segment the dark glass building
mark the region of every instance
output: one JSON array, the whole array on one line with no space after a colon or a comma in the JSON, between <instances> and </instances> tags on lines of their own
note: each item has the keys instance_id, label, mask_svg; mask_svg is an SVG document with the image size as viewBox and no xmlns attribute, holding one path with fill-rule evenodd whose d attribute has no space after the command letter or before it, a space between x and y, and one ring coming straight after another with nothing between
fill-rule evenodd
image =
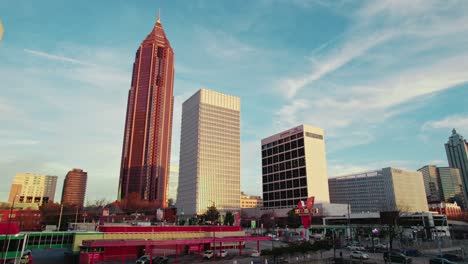
<instances>
[{"instance_id":1,"label":"dark glass building","mask_svg":"<svg viewBox=\"0 0 468 264\"><path fill-rule=\"evenodd\" d=\"M452 133L453 134L449 137L449 141L445 145L446 152L448 161L450 167L459 169L462 182L463 190L465 197L465 201L468 201L468 196L467 198L468 192L468 144L466 140L459 134L453 128Z\"/></svg>"},{"instance_id":2,"label":"dark glass building","mask_svg":"<svg viewBox=\"0 0 468 264\"><path fill-rule=\"evenodd\" d=\"M158 14L158 19L152 31L141 44L136 53L130 90L128 95L128 99L119 184L118 198L121 199L134 192L140 194L142 199L158 202L165 208L167 204L166 197L169 169L172 125L173 103L174 57L174 53L163 29Z\"/></svg>"},{"instance_id":3,"label":"dark glass building","mask_svg":"<svg viewBox=\"0 0 468 264\"><path fill-rule=\"evenodd\" d=\"M78 206L83 208L85 196L87 183L87 173L81 169L77 169L75 168L68 172L64 180L61 202L62 204Z\"/></svg>"}]
</instances>

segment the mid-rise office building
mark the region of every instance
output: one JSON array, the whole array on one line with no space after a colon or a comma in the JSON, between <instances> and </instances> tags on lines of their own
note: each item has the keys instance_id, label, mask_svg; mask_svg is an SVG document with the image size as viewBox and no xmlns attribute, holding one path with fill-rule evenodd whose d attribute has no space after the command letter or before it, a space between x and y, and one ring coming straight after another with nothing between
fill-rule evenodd
<instances>
[{"instance_id":1,"label":"mid-rise office building","mask_svg":"<svg viewBox=\"0 0 468 264\"><path fill-rule=\"evenodd\" d=\"M465 200L462 185L460 170L456 168L444 167L438 167L434 165L427 165L418 170L418 171L422 172L424 181L427 198L428 203L432 203L447 202L451 203L456 202L461 206L465 205Z\"/></svg>"},{"instance_id":2,"label":"mid-rise office building","mask_svg":"<svg viewBox=\"0 0 468 264\"><path fill-rule=\"evenodd\" d=\"M178 212L186 215L201 214L205 213L208 207L214 205L222 212L239 210L240 204L240 98L204 89L201 89L183 103L180 149L179 184L177 195L177 204Z\"/></svg>"},{"instance_id":3,"label":"mid-rise office building","mask_svg":"<svg viewBox=\"0 0 468 264\"><path fill-rule=\"evenodd\" d=\"M177 197L177 192L179 177L179 167L177 166L170 166L169 182L168 189L168 196L167 194L168 200L168 205L173 205L176 203Z\"/></svg>"},{"instance_id":4,"label":"mid-rise office building","mask_svg":"<svg viewBox=\"0 0 468 264\"><path fill-rule=\"evenodd\" d=\"M356 213L367 212L393 211L416 212L428 212L428 206L422 173L417 171L413 171L398 169L389 167L381 169L332 178L328 179L330 194L330 199L332 203L345 203L350 204L352 212Z\"/></svg>"},{"instance_id":5,"label":"mid-rise office building","mask_svg":"<svg viewBox=\"0 0 468 264\"><path fill-rule=\"evenodd\" d=\"M156 202L165 208L167 204L167 189L169 173L173 110L174 56L173 50L162 26L159 16L152 30L140 45L136 53L128 99L124 135L118 194L118 199L123 199L131 193L138 193L142 199Z\"/></svg>"},{"instance_id":6,"label":"mid-rise office building","mask_svg":"<svg viewBox=\"0 0 468 264\"><path fill-rule=\"evenodd\" d=\"M261 196L259 196L247 195L242 192L241 193L240 199L241 203L240 207L243 208L255 208L262 207L263 205L263 200Z\"/></svg>"},{"instance_id":7,"label":"mid-rise office building","mask_svg":"<svg viewBox=\"0 0 468 264\"><path fill-rule=\"evenodd\" d=\"M81 169L75 168L69 171L65 177L63 186L61 203L65 205L70 205L82 207L84 206L85 197L86 193L87 179L87 173Z\"/></svg>"},{"instance_id":8,"label":"mid-rise office building","mask_svg":"<svg viewBox=\"0 0 468 264\"><path fill-rule=\"evenodd\" d=\"M452 134L449 138L448 142L445 145L446 152L448 161L450 167L459 169L461 178L465 201L467 201L464 206L468 206L466 203L468 203L468 143L461 135L457 133L455 129L453 129Z\"/></svg>"},{"instance_id":9,"label":"mid-rise office building","mask_svg":"<svg viewBox=\"0 0 468 264\"><path fill-rule=\"evenodd\" d=\"M323 129L305 125L301 125L261 140L262 165L263 203L265 208L291 208L297 205L300 200L306 200L309 196L314 196L317 202L329 202L329 193L327 177L326 159L324 137Z\"/></svg>"},{"instance_id":10,"label":"mid-rise office building","mask_svg":"<svg viewBox=\"0 0 468 264\"><path fill-rule=\"evenodd\" d=\"M41 205L54 200L56 190L57 176L41 175L37 174L25 173L21 173L15 175L10 192L9 198L11 203L14 201L20 203L33 203Z\"/></svg>"}]
</instances>

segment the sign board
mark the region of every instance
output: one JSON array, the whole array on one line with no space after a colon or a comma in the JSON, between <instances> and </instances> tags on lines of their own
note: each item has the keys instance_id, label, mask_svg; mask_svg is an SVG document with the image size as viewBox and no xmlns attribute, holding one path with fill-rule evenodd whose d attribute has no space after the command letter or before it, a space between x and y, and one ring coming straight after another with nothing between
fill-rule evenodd
<instances>
[{"instance_id":1,"label":"sign board","mask_svg":"<svg viewBox=\"0 0 468 264\"><path fill-rule=\"evenodd\" d=\"M109 216L109 209L108 208L104 208L102 212L102 216L106 217Z\"/></svg>"},{"instance_id":2,"label":"sign board","mask_svg":"<svg viewBox=\"0 0 468 264\"><path fill-rule=\"evenodd\" d=\"M251 228L256 228L256 221L255 220L251 220Z\"/></svg>"}]
</instances>

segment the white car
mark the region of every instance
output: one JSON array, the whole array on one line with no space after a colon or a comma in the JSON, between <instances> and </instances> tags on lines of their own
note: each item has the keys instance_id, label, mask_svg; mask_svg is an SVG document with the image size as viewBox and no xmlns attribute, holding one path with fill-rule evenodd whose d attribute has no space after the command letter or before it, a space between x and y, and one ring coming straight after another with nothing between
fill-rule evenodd
<instances>
[{"instance_id":1,"label":"white car","mask_svg":"<svg viewBox=\"0 0 468 264\"><path fill-rule=\"evenodd\" d=\"M223 258L227 256L228 254L229 253L225 250L222 250L218 252L218 256L220 257L224 257Z\"/></svg>"},{"instance_id":2,"label":"white car","mask_svg":"<svg viewBox=\"0 0 468 264\"><path fill-rule=\"evenodd\" d=\"M203 258L210 259L214 256L214 254L212 250L206 250L205 252L204 250L203 257Z\"/></svg>"},{"instance_id":3,"label":"white car","mask_svg":"<svg viewBox=\"0 0 468 264\"><path fill-rule=\"evenodd\" d=\"M354 258L359 259L369 259L369 255L365 253L364 253L361 251L352 251L350 255L350 256L353 260Z\"/></svg>"},{"instance_id":4,"label":"white car","mask_svg":"<svg viewBox=\"0 0 468 264\"><path fill-rule=\"evenodd\" d=\"M260 252L256 251L258 250L253 250L251 254L251 257L260 257Z\"/></svg>"}]
</instances>

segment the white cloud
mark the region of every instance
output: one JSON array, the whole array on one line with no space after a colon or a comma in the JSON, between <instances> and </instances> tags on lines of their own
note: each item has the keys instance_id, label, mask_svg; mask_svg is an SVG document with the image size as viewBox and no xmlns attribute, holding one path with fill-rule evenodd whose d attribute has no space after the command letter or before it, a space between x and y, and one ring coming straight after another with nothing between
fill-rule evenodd
<instances>
[{"instance_id":1,"label":"white cloud","mask_svg":"<svg viewBox=\"0 0 468 264\"><path fill-rule=\"evenodd\" d=\"M28 49L24 49L24 51L35 56L41 57L46 59L64 62L68 62L74 64L90 66L93 66L93 64L89 63L76 59L60 55L57 55L40 51Z\"/></svg>"},{"instance_id":2,"label":"white cloud","mask_svg":"<svg viewBox=\"0 0 468 264\"><path fill-rule=\"evenodd\" d=\"M440 120L428 121L423 124L422 129L424 131L428 131L434 129L451 129L455 128L455 129L464 131L468 131L468 115L452 115L444 118Z\"/></svg>"}]
</instances>

